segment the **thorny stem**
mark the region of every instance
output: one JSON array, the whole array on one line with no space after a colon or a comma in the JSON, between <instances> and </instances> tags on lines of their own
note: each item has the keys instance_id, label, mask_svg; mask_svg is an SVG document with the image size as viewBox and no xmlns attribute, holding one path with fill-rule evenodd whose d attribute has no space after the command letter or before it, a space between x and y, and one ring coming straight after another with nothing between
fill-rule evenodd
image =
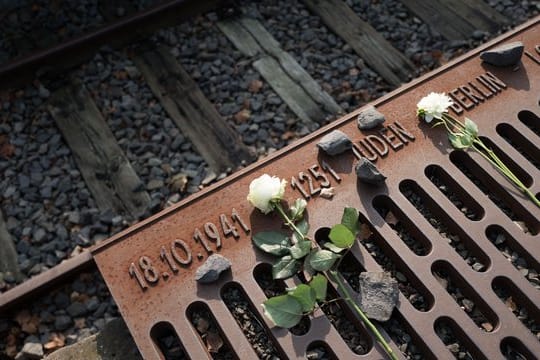
<instances>
[{"instance_id":1,"label":"thorny stem","mask_svg":"<svg viewBox=\"0 0 540 360\"><path fill-rule=\"evenodd\" d=\"M341 277L336 270L330 270L328 272L337 284L339 289L345 295L345 299L356 312L367 327L369 328L388 355L391 360L397 360L398 358L380 332L364 313L358 305L353 300ZM304 240L306 238L302 232L298 229L283 209L280 203L276 203L275 207L288 226L299 235L300 239ZM337 269L346 252L340 259L335 267Z\"/></svg>"},{"instance_id":2,"label":"thorny stem","mask_svg":"<svg viewBox=\"0 0 540 360\"><path fill-rule=\"evenodd\" d=\"M352 298L350 293L344 283L341 277L336 270L332 270L328 272L334 280L338 284L338 289L341 290L344 295L345 293L345 299L356 312L364 323L374 335L388 355L392 360L397 360L398 358L377 328L375 326L364 313L361 309Z\"/></svg>"},{"instance_id":3,"label":"thorny stem","mask_svg":"<svg viewBox=\"0 0 540 360\"><path fill-rule=\"evenodd\" d=\"M338 260L334 266L335 269L337 270L341 264L341 263L346 256L351 250L351 247L348 247L343 254L340 254L340 256Z\"/></svg>"},{"instance_id":4,"label":"thorny stem","mask_svg":"<svg viewBox=\"0 0 540 360\"><path fill-rule=\"evenodd\" d=\"M449 122L453 128L457 128L464 133L468 133L473 139L473 143L471 147L499 171L510 181L533 201L536 206L540 207L540 201L521 181L491 149L486 146L477 134L470 133L462 122L447 114L443 114L440 123L434 124L436 125L443 124L449 133L456 134L448 125Z\"/></svg>"},{"instance_id":5,"label":"thorny stem","mask_svg":"<svg viewBox=\"0 0 540 360\"><path fill-rule=\"evenodd\" d=\"M447 114L443 114L442 119L442 120L446 120L450 122L453 126L461 129L462 131L466 129L465 125L457 119L456 119L451 116Z\"/></svg>"},{"instance_id":6,"label":"thorny stem","mask_svg":"<svg viewBox=\"0 0 540 360\"><path fill-rule=\"evenodd\" d=\"M536 197L519 179L504 163L500 158L479 139L474 142L479 144L482 149L488 154L486 156L483 152L479 150L481 149L473 148L485 158L487 158L487 156L494 161L491 161L498 170L511 181L524 193L540 208L540 201Z\"/></svg>"},{"instance_id":7,"label":"thorny stem","mask_svg":"<svg viewBox=\"0 0 540 360\"><path fill-rule=\"evenodd\" d=\"M300 239L304 240L305 238L304 234L297 228L293 222L288 216L283 209L280 203L275 203L275 208L277 209L281 216L289 227L299 235Z\"/></svg>"},{"instance_id":8,"label":"thorny stem","mask_svg":"<svg viewBox=\"0 0 540 360\"><path fill-rule=\"evenodd\" d=\"M449 127L447 122L446 121L442 121L438 123L433 126L436 126L440 124L443 124L449 133L454 134L452 135L457 135L457 133L455 132Z\"/></svg>"},{"instance_id":9,"label":"thorny stem","mask_svg":"<svg viewBox=\"0 0 540 360\"><path fill-rule=\"evenodd\" d=\"M339 298L334 298L334 299L322 302L322 303L316 305L315 309L311 312L310 313L310 314L314 312L314 311L318 309L322 309L323 306L329 305L335 302L338 302L343 299Z\"/></svg>"}]
</instances>

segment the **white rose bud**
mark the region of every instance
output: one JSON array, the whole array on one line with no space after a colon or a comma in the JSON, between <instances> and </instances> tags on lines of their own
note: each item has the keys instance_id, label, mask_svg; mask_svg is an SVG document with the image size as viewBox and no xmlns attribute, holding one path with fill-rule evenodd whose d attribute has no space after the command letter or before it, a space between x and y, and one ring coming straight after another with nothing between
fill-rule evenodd
<instances>
[{"instance_id":1,"label":"white rose bud","mask_svg":"<svg viewBox=\"0 0 540 360\"><path fill-rule=\"evenodd\" d=\"M434 119L432 118L441 119L443 114L444 113L448 112L448 107L452 105L453 103L452 99L444 93L436 93L432 92L420 100L417 106L417 114L423 117L426 122L429 123Z\"/></svg>"},{"instance_id":2,"label":"white rose bud","mask_svg":"<svg viewBox=\"0 0 540 360\"><path fill-rule=\"evenodd\" d=\"M271 176L267 174L263 174L262 176L253 180L250 184L247 199L251 204L265 214L271 212L274 208L274 203L283 199L285 188L287 182L285 180L281 180L275 176Z\"/></svg>"}]
</instances>

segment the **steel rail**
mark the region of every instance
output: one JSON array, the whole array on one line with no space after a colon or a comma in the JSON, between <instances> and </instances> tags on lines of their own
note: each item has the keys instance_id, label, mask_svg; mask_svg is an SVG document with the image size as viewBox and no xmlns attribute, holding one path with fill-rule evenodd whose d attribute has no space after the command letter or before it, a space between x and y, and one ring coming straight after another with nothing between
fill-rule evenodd
<instances>
[{"instance_id":1,"label":"steel rail","mask_svg":"<svg viewBox=\"0 0 540 360\"><path fill-rule=\"evenodd\" d=\"M103 45L120 46L128 41L132 41L142 37L157 29L179 23L199 14L212 10L226 2L222 0L209 0L205 1L187 0L173 0L156 5L146 10L133 14L114 22L105 25L48 48L35 51L31 53L14 59L0 66L0 89L6 89L32 80L35 75L41 76L54 75L61 69L75 66L91 57Z\"/></svg>"}]
</instances>

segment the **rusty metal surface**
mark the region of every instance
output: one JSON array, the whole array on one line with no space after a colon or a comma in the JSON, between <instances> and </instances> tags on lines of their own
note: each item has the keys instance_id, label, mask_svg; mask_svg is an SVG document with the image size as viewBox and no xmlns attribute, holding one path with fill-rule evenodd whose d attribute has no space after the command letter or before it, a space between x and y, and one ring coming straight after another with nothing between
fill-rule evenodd
<instances>
[{"instance_id":1,"label":"rusty metal surface","mask_svg":"<svg viewBox=\"0 0 540 360\"><path fill-rule=\"evenodd\" d=\"M246 197L250 181L266 172L290 180L304 171L319 186L314 170L326 175L336 193L331 201L315 194L307 200L311 237L320 228L338 223L344 206L355 206L371 228L384 252L426 299L427 309L417 310L402 293L396 311L426 358L454 358L433 329L442 321L448 322L459 340L476 359L502 359L501 345L511 344L527 355L540 354L540 342L516 317L494 292L493 287L505 286L528 311L531 319L539 319L540 292L516 269L485 235L494 229L503 229L510 245L529 261L529 267L538 269L540 258L540 209L519 194L486 162L475 154L464 155L451 151L443 129L420 125L415 115L416 103L431 91L452 93L468 108L460 116L468 116L478 123L482 133L521 169L520 173L535 194L540 193L540 169L532 163L538 161L540 116L540 54L534 50L540 38L540 18L488 44L482 48L510 41L522 40L528 53L517 69L492 67L481 63L476 51L372 103L386 116L385 128L361 133L356 126L357 110L308 137L195 196L139 224L96 248L92 253L144 358L157 360L162 356L152 339L153 329L169 322L179 336L190 358L203 358L207 352L189 318L190 305L206 305L219 325L222 335L240 359L256 358L255 353L221 298L222 286L232 282L242 286L284 358L302 358L311 343L327 343L338 358L380 358L384 355L376 345L365 355L353 354L321 310L311 316L309 331L303 336L291 335L287 330L273 327L263 315L260 305L266 298L252 274L257 264L274 262L251 245L250 233L279 227L279 218L261 215L248 204ZM384 188L375 188L359 183L354 174L355 155L351 152L335 157L320 155L315 145L320 137L334 129L339 129L346 133L361 151L368 142L375 146L376 165L388 177ZM196 285L193 272L209 256L202 243L193 239L198 232L212 251L229 257L233 269L213 285ZM414 190L432 214L446 222L448 233L457 234L475 261L468 264L405 196L407 189ZM482 330L452 298L433 274L439 271L445 271L456 286L473 301L493 326L491 331ZM416 255L401 239L373 205L386 206L405 224L426 250ZM488 186L488 194L496 194L514 213L517 218L511 219L458 168L460 164L471 167L473 174ZM426 176L435 172L476 216L466 216ZM382 269L363 245L353 247L354 258L367 270ZM238 237L223 235L219 217L224 217L238 229ZM159 258L162 247L169 255L176 251L178 273ZM507 136L533 158L531 163L502 137ZM302 194L288 185L285 198L293 200ZM179 264L188 260L183 248L187 245L193 258L188 265ZM221 247L217 246L213 230L214 224L220 235ZM530 229L526 234L513 220L521 221ZM341 181L323 168L326 164L337 173ZM490 74L501 81L488 85ZM467 99L467 91L477 94Z\"/></svg>"}]
</instances>

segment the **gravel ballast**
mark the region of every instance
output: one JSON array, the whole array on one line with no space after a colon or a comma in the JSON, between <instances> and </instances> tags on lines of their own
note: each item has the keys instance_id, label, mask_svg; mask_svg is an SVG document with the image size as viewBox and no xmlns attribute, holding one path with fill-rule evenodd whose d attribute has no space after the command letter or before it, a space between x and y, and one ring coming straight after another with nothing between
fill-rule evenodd
<instances>
[{"instance_id":1,"label":"gravel ballast","mask_svg":"<svg viewBox=\"0 0 540 360\"><path fill-rule=\"evenodd\" d=\"M58 85L36 82L32 84L0 95L0 174L0 206L9 231L16 244L19 265L25 279L49 269L65 259L127 227L130 223L119 214L98 209L63 138L44 104ZM137 47L119 50L103 49L90 61L71 73L83 81L153 200L148 215L174 203L228 174L210 174L206 163L161 107L130 59ZM251 65L252 60L242 55L216 27L217 15L208 14L176 27L157 31L152 40L170 47L172 53L185 68L219 112L261 158L309 133L311 129L301 123ZM393 89L370 69L340 38L335 35L299 1L282 0L253 4L242 2L244 14L257 18L276 39L338 103L347 112L389 92ZM82 274L64 287L42 295L9 316L0 319L0 352L11 358L24 353L31 357L86 338L102 329L105 323L120 316L112 298L98 272ZM497 34L472 34L470 39L451 43L435 33L397 1L348 1L348 5L418 66L418 74L431 70ZM54 31L65 28L56 38L60 40L95 27L103 22L95 2L67 1L58 12L57 23L44 24ZM27 35L27 16L21 12L10 16L0 27L1 32L15 35L0 39L0 63L18 54L13 40ZM532 1L511 2L488 0L488 4L506 16L516 25L540 13L539 5ZM514 254L510 240L502 241L494 231L490 238L535 287L539 286L537 269L523 261L521 254ZM421 358L417 347L409 344L411 337L401 326L401 319L391 318L387 329L408 358ZM497 290L498 294L533 333L538 334L538 326L518 304L513 306L504 290ZM466 353L444 327L439 331L453 353ZM6 291L17 283L15 277L0 273L0 291ZM326 356L323 349L309 349L309 358L317 359ZM411 291L408 297L411 303L425 306L416 292ZM52 10L37 1L36 14ZM366 249L385 256L369 242L365 242ZM400 281L402 291L409 283ZM17 28L22 28L22 34L14 34Z\"/></svg>"}]
</instances>

